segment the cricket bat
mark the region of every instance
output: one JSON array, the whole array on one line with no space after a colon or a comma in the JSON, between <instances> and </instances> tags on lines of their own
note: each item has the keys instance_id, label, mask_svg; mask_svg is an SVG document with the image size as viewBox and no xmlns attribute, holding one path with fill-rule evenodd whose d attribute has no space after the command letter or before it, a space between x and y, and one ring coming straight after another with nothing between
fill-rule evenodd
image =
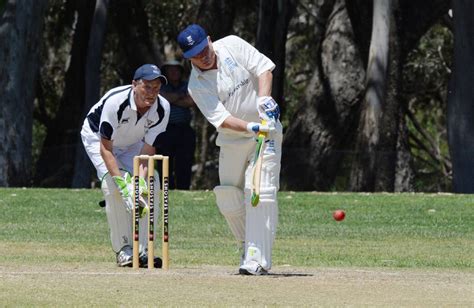
<instances>
[{"instance_id":1,"label":"cricket bat","mask_svg":"<svg viewBox=\"0 0 474 308\"><path fill-rule=\"evenodd\" d=\"M251 203L253 207L257 206L259 202L260 191L261 173L262 163L263 159L263 155L265 143L265 138L267 134L263 132L259 132L257 138L256 153L255 151L254 165L252 181L251 190ZM262 119L262 124L265 125L266 121Z\"/></svg>"}]
</instances>

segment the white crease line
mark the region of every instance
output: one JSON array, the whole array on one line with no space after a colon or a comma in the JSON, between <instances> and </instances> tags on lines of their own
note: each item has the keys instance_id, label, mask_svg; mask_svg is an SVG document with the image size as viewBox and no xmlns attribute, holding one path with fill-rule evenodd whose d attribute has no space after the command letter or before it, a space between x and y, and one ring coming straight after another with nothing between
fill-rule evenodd
<instances>
[{"instance_id":1,"label":"white crease line","mask_svg":"<svg viewBox=\"0 0 474 308\"><path fill-rule=\"evenodd\" d=\"M134 272L112 273L108 272L83 272L65 271L67 272L61 271L36 271L34 272L0 272L0 277L6 276L9 275L49 275L53 274L72 275L91 275L89 276L98 275L107 275L111 276L118 275L140 275L147 274L145 275L154 274L152 275L159 274L164 274L160 271L161 272L156 272L154 273L146 271Z\"/></svg>"}]
</instances>

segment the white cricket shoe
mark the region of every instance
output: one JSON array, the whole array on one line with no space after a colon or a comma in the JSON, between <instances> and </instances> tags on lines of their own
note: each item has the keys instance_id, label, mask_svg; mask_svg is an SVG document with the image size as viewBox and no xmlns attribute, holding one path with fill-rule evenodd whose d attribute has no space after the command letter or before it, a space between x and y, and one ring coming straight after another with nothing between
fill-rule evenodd
<instances>
[{"instance_id":1,"label":"white cricket shoe","mask_svg":"<svg viewBox=\"0 0 474 308\"><path fill-rule=\"evenodd\" d=\"M262 275L267 275L268 273L262 266L255 261L249 261L239 267L239 274L244 275L253 275L257 276Z\"/></svg>"},{"instance_id":2,"label":"white cricket shoe","mask_svg":"<svg viewBox=\"0 0 474 308\"><path fill-rule=\"evenodd\" d=\"M117 265L120 267L126 267L131 266L133 258L133 252L132 248L128 245L127 245L123 247L122 248L117 254L116 257Z\"/></svg>"}]
</instances>

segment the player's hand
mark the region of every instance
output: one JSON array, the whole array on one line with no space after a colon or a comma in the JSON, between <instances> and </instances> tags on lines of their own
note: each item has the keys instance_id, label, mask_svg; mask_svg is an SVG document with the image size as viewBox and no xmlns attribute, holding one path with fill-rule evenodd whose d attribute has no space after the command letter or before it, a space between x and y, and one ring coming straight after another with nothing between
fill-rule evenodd
<instances>
[{"instance_id":1,"label":"player's hand","mask_svg":"<svg viewBox=\"0 0 474 308\"><path fill-rule=\"evenodd\" d=\"M260 118L269 122L273 121L275 122L279 119L280 115L280 110L278 105L274 99L272 97L268 96L261 96L263 97L258 97L257 102L257 107L259 114Z\"/></svg>"}]
</instances>

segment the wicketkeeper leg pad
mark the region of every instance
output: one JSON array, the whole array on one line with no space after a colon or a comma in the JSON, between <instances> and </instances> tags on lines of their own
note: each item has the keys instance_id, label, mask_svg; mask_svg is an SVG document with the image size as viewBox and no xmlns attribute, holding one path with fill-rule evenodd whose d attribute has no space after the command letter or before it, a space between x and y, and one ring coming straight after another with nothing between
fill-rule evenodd
<instances>
[{"instance_id":1,"label":"wicketkeeper leg pad","mask_svg":"<svg viewBox=\"0 0 474 308\"><path fill-rule=\"evenodd\" d=\"M246 235L245 239L246 247L246 251L244 263L254 261L261 265L266 270L270 270L272 263L272 249L278 223L278 214L277 191L275 187L262 187L260 194L260 203L255 207L250 206L250 190L246 189L245 194L245 198L247 206L246 217Z\"/></svg>"},{"instance_id":2,"label":"wicketkeeper leg pad","mask_svg":"<svg viewBox=\"0 0 474 308\"><path fill-rule=\"evenodd\" d=\"M217 186L213 189L216 196L216 202L220 211L225 218L233 234L238 241L242 242L245 238L245 216L244 193L242 190L237 187L233 186Z\"/></svg>"},{"instance_id":3,"label":"wicketkeeper leg pad","mask_svg":"<svg viewBox=\"0 0 474 308\"><path fill-rule=\"evenodd\" d=\"M155 169L154 174L154 225L154 238L156 238L157 224L158 219L159 221L161 211L160 204L161 204L160 183L159 173ZM140 253L145 253L147 248L148 240L148 214L139 219L139 249ZM145 199L148 207L149 206L148 201L148 196L146 196ZM145 179L148 184L148 178L146 175Z\"/></svg>"},{"instance_id":4,"label":"wicketkeeper leg pad","mask_svg":"<svg viewBox=\"0 0 474 308\"><path fill-rule=\"evenodd\" d=\"M107 174L104 178L101 184L101 188L103 193L106 204L106 214L109 227L112 246L115 253L119 252L123 246L129 245L131 246L133 241L132 236L132 216L126 209L123 199L120 194L114 181L111 176Z\"/></svg>"}]
</instances>

